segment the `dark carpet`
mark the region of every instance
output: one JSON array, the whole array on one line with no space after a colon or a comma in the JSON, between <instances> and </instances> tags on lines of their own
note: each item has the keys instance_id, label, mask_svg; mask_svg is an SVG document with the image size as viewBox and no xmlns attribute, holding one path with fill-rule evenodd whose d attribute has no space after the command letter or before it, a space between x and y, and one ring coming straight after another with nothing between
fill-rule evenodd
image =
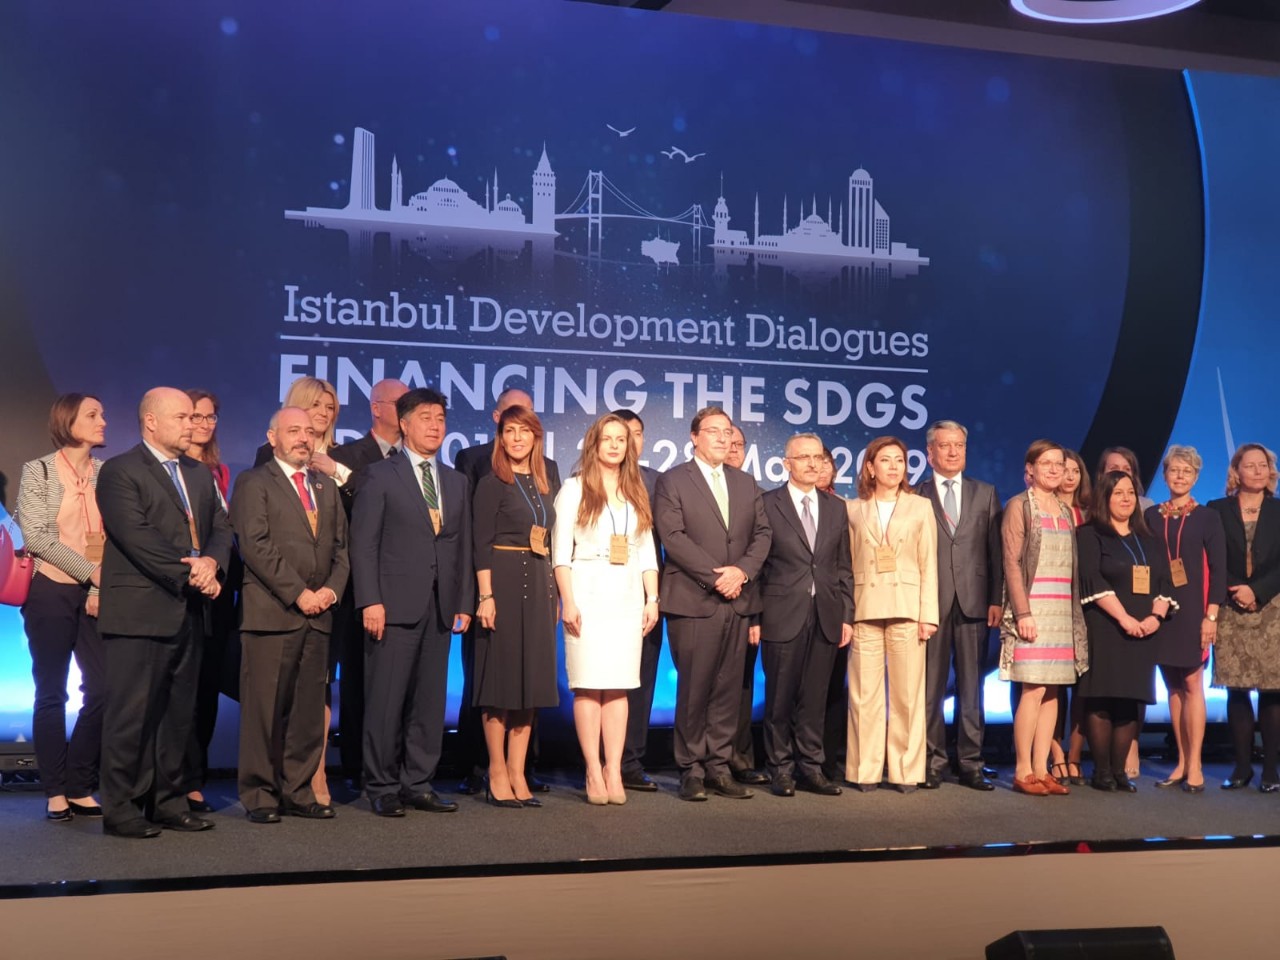
<instances>
[{"instance_id":1,"label":"dark carpet","mask_svg":"<svg viewBox=\"0 0 1280 960\"><path fill-rule=\"evenodd\" d=\"M947 782L938 790L902 795L883 787L871 795L849 791L834 799L805 794L780 799L761 789L750 801L713 798L704 803L683 803L674 796L676 782L672 773L655 777L664 789L656 794L630 793L625 806L595 807L585 804L580 782L568 776L549 778L553 788L541 809L504 810L485 805L483 797L457 796L462 809L452 814L411 813L401 820L372 816L364 799L336 794L338 818L322 822L289 819L274 825L252 825L235 799L234 781L215 781L206 793L215 806L216 829L193 835L169 833L142 842L103 837L100 821L78 818L70 823L45 822L43 797L37 792L7 789L0 797L0 885L10 897L32 892L55 893L57 888L23 889L57 882L175 880L180 886L218 885L220 877L392 870L469 871L487 865L520 873L543 865L597 861L659 861L686 858L727 858L920 848L967 848L1003 844L1280 835L1280 794L1263 795L1255 787L1228 793L1217 788L1226 768L1208 768L1208 790L1199 796L1155 788L1154 780L1165 772L1148 763L1137 795L1107 794L1076 786L1069 797L1030 798L1011 792L1007 769L994 792L981 793Z\"/></svg>"}]
</instances>

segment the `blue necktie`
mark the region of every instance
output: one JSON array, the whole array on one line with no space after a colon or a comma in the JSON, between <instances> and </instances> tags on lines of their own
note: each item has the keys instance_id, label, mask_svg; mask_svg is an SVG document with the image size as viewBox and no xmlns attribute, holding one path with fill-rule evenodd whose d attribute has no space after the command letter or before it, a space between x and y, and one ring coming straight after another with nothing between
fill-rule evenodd
<instances>
[{"instance_id":1,"label":"blue necktie","mask_svg":"<svg viewBox=\"0 0 1280 960\"><path fill-rule=\"evenodd\" d=\"M186 513L189 517L193 514L183 486L180 480L178 472L178 460L168 460L163 462L168 471L171 479L178 492L183 507Z\"/></svg>"}]
</instances>

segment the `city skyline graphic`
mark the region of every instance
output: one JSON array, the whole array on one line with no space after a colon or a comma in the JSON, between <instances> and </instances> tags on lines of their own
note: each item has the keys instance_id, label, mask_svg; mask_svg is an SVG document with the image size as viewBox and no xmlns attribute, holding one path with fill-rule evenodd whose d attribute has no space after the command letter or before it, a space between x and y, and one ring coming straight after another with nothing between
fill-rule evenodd
<instances>
[{"instance_id":1,"label":"city skyline graphic","mask_svg":"<svg viewBox=\"0 0 1280 960\"><path fill-rule=\"evenodd\" d=\"M657 232L636 244L630 261L648 260L655 264L679 265L680 243L669 240L672 229L689 230L692 235L690 262L700 264L704 248L712 251L717 265L779 265L792 272L826 274L842 262L869 267L879 275L895 278L913 275L931 261L916 248L891 238L891 219L875 195L871 173L859 167L848 178L847 201L836 207L828 197L826 218L820 215L815 195L807 210L802 199L795 224L788 215L789 197L782 195L780 233L760 232L760 193L756 191L752 233L732 228L723 183L710 221L701 203L693 202L677 215L655 214L631 198L601 170L591 170L573 200L556 212L557 179L545 142L531 176L531 209L528 214L510 194L501 192L497 168L485 182L483 200L475 199L451 177L441 177L405 201L403 171L394 154L390 166L390 202L386 209L376 206L376 140L373 132L358 126L354 133L347 204L340 207L311 207L283 212L286 219L303 221L307 226L344 229L366 242L371 233L386 232L404 239L417 251L430 257L432 247L425 242L434 234L450 238L433 246L441 255L488 247L511 254L529 238L545 253L576 222L586 223L586 259L603 259L605 221L647 221Z\"/></svg>"}]
</instances>

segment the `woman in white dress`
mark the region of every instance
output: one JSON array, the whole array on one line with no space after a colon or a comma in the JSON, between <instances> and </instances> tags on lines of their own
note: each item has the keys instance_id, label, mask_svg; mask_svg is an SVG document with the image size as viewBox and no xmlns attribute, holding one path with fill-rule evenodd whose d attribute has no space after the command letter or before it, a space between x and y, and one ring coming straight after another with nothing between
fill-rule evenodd
<instances>
[{"instance_id":1,"label":"woman in white dress","mask_svg":"<svg viewBox=\"0 0 1280 960\"><path fill-rule=\"evenodd\" d=\"M612 413L597 419L584 438L577 475L566 481L556 499L556 521L552 538L554 570L561 597L568 681L574 696L574 719L585 761L587 801L594 805L626 803L620 767L628 719L627 689L639 687L642 637L658 620L658 579L649 500L626 422Z\"/></svg>"}]
</instances>

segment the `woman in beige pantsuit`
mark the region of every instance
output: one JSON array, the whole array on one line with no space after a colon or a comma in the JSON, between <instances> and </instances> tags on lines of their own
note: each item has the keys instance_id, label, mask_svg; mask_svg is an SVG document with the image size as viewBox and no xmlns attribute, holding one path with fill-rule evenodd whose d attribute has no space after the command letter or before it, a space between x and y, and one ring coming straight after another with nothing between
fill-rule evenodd
<instances>
[{"instance_id":1,"label":"woman in beige pantsuit","mask_svg":"<svg viewBox=\"0 0 1280 960\"><path fill-rule=\"evenodd\" d=\"M903 793L914 791L926 775L925 677L926 643L938 628L937 523L929 500L912 493L906 478L906 445L895 437L879 437L867 445L858 479L858 497L847 502L854 572L854 632L848 661L849 707L846 779L865 792L876 788L887 771L887 781ZM885 679L888 672L887 730Z\"/></svg>"}]
</instances>

